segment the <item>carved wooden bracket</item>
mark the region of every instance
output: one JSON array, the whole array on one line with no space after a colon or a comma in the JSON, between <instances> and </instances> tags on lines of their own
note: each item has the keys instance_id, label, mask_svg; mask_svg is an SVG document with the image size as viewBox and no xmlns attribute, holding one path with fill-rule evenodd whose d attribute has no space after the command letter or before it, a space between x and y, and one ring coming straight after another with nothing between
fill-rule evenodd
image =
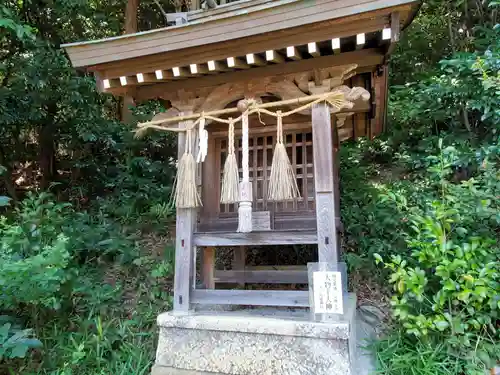
<instances>
[{"instance_id":1,"label":"carved wooden bracket","mask_svg":"<svg viewBox=\"0 0 500 375\"><path fill-rule=\"evenodd\" d=\"M255 79L245 82L226 83L213 88L206 88L190 91L178 90L173 97L165 98L170 100L173 108L180 112L192 111L197 112L206 112L225 108L232 103L245 98L255 98L259 101L261 97L272 96L276 97L281 101L321 93L340 91L344 93L347 99L354 102L354 108L369 100L371 94L362 87L350 88L342 84L355 74L356 64L334 67L279 77L270 77L262 79ZM337 115L339 127L343 125L347 116L351 116L354 112L345 112ZM311 110L305 110L300 114L309 115ZM171 116L166 114L158 114L157 116ZM167 113L174 113L169 110Z\"/></svg>"}]
</instances>

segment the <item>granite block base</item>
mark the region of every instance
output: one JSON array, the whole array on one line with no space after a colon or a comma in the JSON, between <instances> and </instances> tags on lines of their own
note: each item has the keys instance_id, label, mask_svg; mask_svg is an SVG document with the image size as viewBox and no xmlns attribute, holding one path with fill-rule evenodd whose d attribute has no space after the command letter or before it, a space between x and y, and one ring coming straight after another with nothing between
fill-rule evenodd
<instances>
[{"instance_id":1,"label":"granite block base","mask_svg":"<svg viewBox=\"0 0 500 375\"><path fill-rule=\"evenodd\" d=\"M160 333L153 375L206 375L210 374L237 375L358 375L356 363L356 341L355 332L356 300L353 294L346 301L345 313L333 321L325 322L316 322L310 321L308 310L276 309L267 308L225 312L194 312L188 315L177 316L172 313L161 314L158 318Z\"/></svg>"}]
</instances>

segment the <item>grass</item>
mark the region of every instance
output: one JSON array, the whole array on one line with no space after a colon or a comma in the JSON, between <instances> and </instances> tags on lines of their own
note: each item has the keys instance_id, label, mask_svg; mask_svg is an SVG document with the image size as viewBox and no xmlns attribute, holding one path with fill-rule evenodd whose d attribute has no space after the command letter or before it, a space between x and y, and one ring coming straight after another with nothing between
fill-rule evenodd
<instances>
[{"instance_id":1,"label":"grass","mask_svg":"<svg viewBox=\"0 0 500 375\"><path fill-rule=\"evenodd\" d=\"M371 349L375 352L377 364L377 375L456 375L462 373L462 362L450 353L444 343L426 343L417 339L411 340L402 333L396 332L391 335L371 344Z\"/></svg>"},{"instance_id":2,"label":"grass","mask_svg":"<svg viewBox=\"0 0 500 375\"><path fill-rule=\"evenodd\" d=\"M29 324L43 344L43 348L30 351L26 358L0 363L0 375L141 375L149 374L154 360L157 340L156 318L158 314L171 308L170 286L172 279L172 247L165 245L157 253L139 258L132 264L127 265L113 264L103 264L101 269L97 270L93 267L79 269L78 284L74 286L71 307L63 310L43 313L39 312L30 320ZM154 244L158 249L158 241Z\"/></svg>"}]
</instances>

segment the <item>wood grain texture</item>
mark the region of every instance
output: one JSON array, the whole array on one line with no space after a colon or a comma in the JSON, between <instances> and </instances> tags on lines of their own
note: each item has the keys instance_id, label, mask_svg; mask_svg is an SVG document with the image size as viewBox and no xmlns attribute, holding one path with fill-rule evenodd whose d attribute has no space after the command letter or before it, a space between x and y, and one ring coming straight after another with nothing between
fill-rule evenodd
<instances>
[{"instance_id":1,"label":"wood grain texture","mask_svg":"<svg viewBox=\"0 0 500 375\"><path fill-rule=\"evenodd\" d=\"M252 215L252 227L254 231L267 231L271 230L271 218L270 211L260 211L258 212L253 212Z\"/></svg>"},{"instance_id":2,"label":"wood grain texture","mask_svg":"<svg viewBox=\"0 0 500 375\"><path fill-rule=\"evenodd\" d=\"M206 289L215 289L215 247L204 247L203 250L202 260L201 279L203 284Z\"/></svg>"},{"instance_id":3,"label":"wood grain texture","mask_svg":"<svg viewBox=\"0 0 500 375\"><path fill-rule=\"evenodd\" d=\"M307 270L232 270L219 270L215 272L215 283L231 283L243 281L250 284L254 283L277 284L308 284L308 279Z\"/></svg>"},{"instance_id":4,"label":"wood grain texture","mask_svg":"<svg viewBox=\"0 0 500 375\"><path fill-rule=\"evenodd\" d=\"M219 211L219 203L220 197L219 193L220 169L216 169L220 165L217 159L220 159L220 154L217 152L215 139L209 130L208 143L208 147L205 162L202 163L202 191L201 195L203 204L201 211L201 222L207 222L216 217Z\"/></svg>"},{"instance_id":5,"label":"wood grain texture","mask_svg":"<svg viewBox=\"0 0 500 375\"><path fill-rule=\"evenodd\" d=\"M337 263L339 261L338 236L335 224L335 198L332 192L326 193L316 193L317 226L318 238L318 254L319 262Z\"/></svg>"},{"instance_id":6,"label":"wood grain texture","mask_svg":"<svg viewBox=\"0 0 500 375\"><path fill-rule=\"evenodd\" d=\"M246 264L246 252L247 248L244 246L240 246L234 248L232 264L232 267L235 272L239 272L244 271ZM233 282L237 282L240 287L244 287L245 285L245 276L240 274L239 277L235 278Z\"/></svg>"},{"instance_id":7,"label":"wood grain texture","mask_svg":"<svg viewBox=\"0 0 500 375\"><path fill-rule=\"evenodd\" d=\"M317 235L315 230L310 230L306 231L278 231L256 232L247 233L225 232L212 232L194 233L194 246L234 246L257 245L276 245L299 244L317 244Z\"/></svg>"},{"instance_id":8,"label":"wood grain texture","mask_svg":"<svg viewBox=\"0 0 500 375\"><path fill-rule=\"evenodd\" d=\"M354 134L355 140L366 135L367 125L367 121L368 121L366 113L356 113L353 118L355 123L354 130ZM352 83L353 87L361 87L366 88L365 79L362 75L357 75L352 78Z\"/></svg>"},{"instance_id":9,"label":"wood grain texture","mask_svg":"<svg viewBox=\"0 0 500 375\"><path fill-rule=\"evenodd\" d=\"M334 153L332 127L329 107L325 104L318 104L312 107L312 117L314 161L315 194L316 214L318 241L318 256L320 262L338 262L338 241L337 226L335 218L336 208L335 209L334 162L333 158Z\"/></svg>"},{"instance_id":10,"label":"wood grain texture","mask_svg":"<svg viewBox=\"0 0 500 375\"><path fill-rule=\"evenodd\" d=\"M263 290L194 290L192 293L192 302L200 304L236 305L269 306L284 306L309 307L309 291L285 291L281 290L277 291Z\"/></svg>"},{"instance_id":11,"label":"wood grain texture","mask_svg":"<svg viewBox=\"0 0 500 375\"><path fill-rule=\"evenodd\" d=\"M280 2L271 2L264 5L267 9L258 8L253 12L244 13L244 17L237 13L233 17L223 16L194 21L184 25L140 33L128 38L117 37L83 44L74 44L65 46L75 66L86 66L141 56L173 51L186 48L202 46L206 44L227 42L235 39L267 33L308 26L311 24L329 21L356 22L363 23L381 13L386 16L390 15L391 7L396 7L402 12L408 13L412 8L409 0L346 0L338 1L318 0L314 2L294 1L276 6ZM225 32L221 33L222 28Z\"/></svg>"},{"instance_id":12,"label":"wood grain texture","mask_svg":"<svg viewBox=\"0 0 500 375\"><path fill-rule=\"evenodd\" d=\"M329 106L325 104L317 104L312 107L312 123L313 137L314 167L315 189L316 193L329 192L333 192L333 165L332 152L333 148L331 132L332 132L331 119Z\"/></svg>"},{"instance_id":13,"label":"wood grain texture","mask_svg":"<svg viewBox=\"0 0 500 375\"><path fill-rule=\"evenodd\" d=\"M174 312L179 313L187 313L190 308L190 293L193 285L195 262L195 249L193 241L193 235L196 224L196 209L184 209L178 208L176 215L176 240L175 263L174 286ZM178 156L183 155L185 146L185 133L179 133L178 142ZM196 137L193 137L193 147L196 143ZM178 126L185 126L185 124L181 124Z\"/></svg>"},{"instance_id":14,"label":"wood grain texture","mask_svg":"<svg viewBox=\"0 0 500 375\"><path fill-rule=\"evenodd\" d=\"M372 67L380 64L383 60L384 56L381 50L375 48L343 53L336 55L317 57L319 58L288 62L285 64L269 65L250 69L242 71L226 72L220 74L173 81L151 85L146 85L137 87L136 100L143 100L154 97L159 97L164 96L168 93L173 93L180 89L184 90L197 89L204 87L213 87L224 84L228 82L236 82L247 81L253 79L260 79L271 76L276 77L317 69L326 68L337 65L345 65L357 63L359 67Z\"/></svg>"}]
</instances>

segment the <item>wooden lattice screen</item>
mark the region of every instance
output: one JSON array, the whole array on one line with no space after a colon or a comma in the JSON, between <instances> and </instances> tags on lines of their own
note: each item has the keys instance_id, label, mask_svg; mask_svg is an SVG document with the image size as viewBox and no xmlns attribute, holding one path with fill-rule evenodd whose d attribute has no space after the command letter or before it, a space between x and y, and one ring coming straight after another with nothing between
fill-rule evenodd
<instances>
[{"instance_id":1,"label":"wooden lattice screen","mask_svg":"<svg viewBox=\"0 0 500 375\"><path fill-rule=\"evenodd\" d=\"M313 153L312 134L311 130L297 130L295 131L287 131L285 135L286 147L289 157L295 171L301 198L294 202L268 202L267 197L269 179L276 136L274 132L262 134L250 135L249 142L250 179L253 184L253 211L289 212L310 212L315 210L314 203ZM227 138L217 138L216 143L216 149L220 157L220 165L223 166L227 155ZM237 212L237 204L220 204L220 210L221 216L230 215ZM241 137L236 148L236 156L239 164L241 159ZM222 178L222 169L219 177ZM240 167L240 177L242 172Z\"/></svg>"}]
</instances>

